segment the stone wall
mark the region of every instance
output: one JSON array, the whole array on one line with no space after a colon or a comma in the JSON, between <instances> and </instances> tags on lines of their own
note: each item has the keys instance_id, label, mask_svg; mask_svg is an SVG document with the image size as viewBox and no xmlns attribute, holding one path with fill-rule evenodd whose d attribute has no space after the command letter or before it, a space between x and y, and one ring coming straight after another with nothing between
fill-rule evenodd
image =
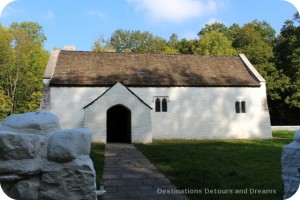
<instances>
[{"instance_id":1,"label":"stone wall","mask_svg":"<svg viewBox=\"0 0 300 200\"><path fill-rule=\"evenodd\" d=\"M5 119L0 126L0 181L3 189L8 196L14 199L21 200L78 200L82 199L91 200L96 200L95 171L91 160L89 156L91 141L91 134L88 129L81 128L75 129L61 130L57 116L47 112L36 112L22 114L12 115Z\"/></svg>"},{"instance_id":2,"label":"stone wall","mask_svg":"<svg viewBox=\"0 0 300 200\"><path fill-rule=\"evenodd\" d=\"M296 140L285 146L284 147L282 153L281 161L282 165L282 176L284 184L284 194L285 192L284 199L285 199L289 198L295 194L299 187L300 181L300 130L298 130L295 134L294 139Z\"/></svg>"}]
</instances>

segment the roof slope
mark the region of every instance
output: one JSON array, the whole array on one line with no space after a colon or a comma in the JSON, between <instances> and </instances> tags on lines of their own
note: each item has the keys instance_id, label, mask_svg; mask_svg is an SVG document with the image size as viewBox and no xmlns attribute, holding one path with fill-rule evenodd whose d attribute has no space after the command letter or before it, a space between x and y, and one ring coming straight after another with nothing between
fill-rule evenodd
<instances>
[{"instance_id":1,"label":"roof slope","mask_svg":"<svg viewBox=\"0 0 300 200\"><path fill-rule=\"evenodd\" d=\"M258 80L254 76L240 57L221 57L209 56L187 55L148 54L120 53L106 53L78 51L60 51L53 76L50 82L51 86L112 86L118 81L127 86L150 87L159 87L182 86L190 87L197 86L211 87L216 86L250 86L255 87L260 85Z\"/></svg>"}]
</instances>

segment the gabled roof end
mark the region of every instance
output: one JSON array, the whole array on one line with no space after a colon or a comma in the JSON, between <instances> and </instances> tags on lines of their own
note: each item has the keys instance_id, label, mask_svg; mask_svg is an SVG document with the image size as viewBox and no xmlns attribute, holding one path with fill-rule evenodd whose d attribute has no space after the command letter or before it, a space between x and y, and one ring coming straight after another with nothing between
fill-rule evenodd
<instances>
[{"instance_id":1,"label":"gabled roof end","mask_svg":"<svg viewBox=\"0 0 300 200\"><path fill-rule=\"evenodd\" d=\"M84 109L88 108L90 106L99 99L101 98L109 91L113 88L119 85L122 87L123 87L135 97L142 103L147 107L152 110L152 107L150 106L145 102L131 90L121 82L117 81L113 86L107 89L107 90L94 100L82 108Z\"/></svg>"},{"instance_id":2,"label":"gabled roof end","mask_svg":"<svg viewBox=\"0 0 300 200\"><path fill-rule=\"evenodd\" d=\"M265 80L259 73L247 58L244 54L239 54L240 57L242 61L243 61L247 68L250 74L260 82L265 82Z\"/></svg>"},{"instance_id":3,"label":"gabled roof end","mask_svg":"<svg viewBox=\"0 0 300 200\"><path fill-rule=\"evenodd\" d=\"M50 55L48 63L46 67L45 74L44 72L43 79L51 79L54 73L56 66L58 58L60 52L60 48L53 48L53 49Z\"/></svg>"}]
</instances>

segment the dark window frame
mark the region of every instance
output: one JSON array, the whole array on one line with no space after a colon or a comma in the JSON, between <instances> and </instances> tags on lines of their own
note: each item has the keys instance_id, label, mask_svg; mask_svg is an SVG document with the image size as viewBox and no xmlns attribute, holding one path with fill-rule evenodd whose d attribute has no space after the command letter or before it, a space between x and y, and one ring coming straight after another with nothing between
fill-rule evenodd
<instances>
[{"instance_id":1,"label":"dark window frame","mask_svg":"<svg viewBox=\"0 0 300 200\"><path fill-rule=\"evenodd\" d=\"M168 104L167 106L168 102L166 98L163 98L161 102L162 106L162 112L167 112L168 108Z\"/></svg>"},{"instance_id":2,"label":"dark window frame","mask_svg":"<svg viewBox=\"0 0 300 200\"><path fill-rule=\"evenodd\" d=\"M154 102L155 106L155 112L168 112L168 104L170 101L169 102L169 97L167 96L154 96L152 102Z\"/></svg>"},{"instance_id":3,"label":"dark window frame","mask_svg":"<svg viewBox=\"0 0 300 200\"><path fill-rule=\"evenodd\" d=\"M155 111L157 112L161 112L161 103L160 98L156 98L155 103Z\"/></svg>"},{"instance_id":4,"label":"dark window frame","mask_svg":"<svg viewBox=\"0 0 300 200\"><path fill-rule=\"evenodd\" d=\"M235 103L235 109L236 113L241 113L240 110L241 112L240 107L240 103L241 102L237 101Z\"/></svg>"},{"instance_id":5,"label":"dark window frame","mask_svg":"<svg viewBox=\"0 0 300 200\"><path fill-rule=\"evenodd\" d=\"M235 102L235 111L237 114L242 113L247 113L246 100L238 100L236 101Z\"/></svg>"},{"instance_id":6,"label":"dark window frame","mask_svg":"<svg viewBox=\"0 0 300 200\"><path fill-rule=\"evenodd\" d=\"M241 113L246 113L246 101L242 101L240 102L241 104Z\"/></svg>"}]
</instances>

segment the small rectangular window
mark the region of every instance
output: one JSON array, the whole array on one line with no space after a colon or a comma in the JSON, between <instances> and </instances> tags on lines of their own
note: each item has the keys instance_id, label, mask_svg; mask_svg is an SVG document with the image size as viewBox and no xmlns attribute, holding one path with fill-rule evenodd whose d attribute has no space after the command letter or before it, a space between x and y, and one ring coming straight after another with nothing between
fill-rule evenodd
<instances>
[{"instance_id":1,"label":"small rectangular window","mask_svg":"<svg viewBox=\"0 0 300 200\"><path fill-rule=\"evenodd\" d=\"M243 101L237 100L235 103L235 109L236 113L246 113L246 102L244 99Z\"/></svg>"},{"instance_id":2,"label":"small rectangular window","mask_svg":"<svg viewBox=\"0 0 300 200\"><path fill-rule=\"evenodd\" d=\"M162 101L162 112L167 112L167 101L165 97Z\"/></svg>"},{"instance_id":3,"label":"small rectangular window","mask_svg":"<svg viewBox=\"0 0 300 200\"><path fill-rule=\"evenodd\" d=\"M235 104L236 113L240 113L240 102L238 101L236 101Z\"/></svg>"},{"instance_id":4,"label":"small rectangular window","mask_svg":"<svg viewBox=\"0 0 300 200\"><path fill-rule=\"evenodd\" d=\"M160 100L158 97L155 101L155 110L156 112L160 112L161 110Z\"/></svg>"},{"instance_id":5,"label":"small rectangular window","mask_svg":"<svg viewBox=\"0 0 300 200\"><path fill-rule=\"evenodd\" d=\"M155 102L155 112L168 112L168 104L169 100L168 96L154 96L152 101Z\"/></svg>"},{"instance_id":6,"label":"small rectangular window","mask_svg":"<svg viewBox=\"0 0 300 200\"><path fill-rule=\"evenodd\" d=\"M246 103L247 102L243 101L241 103L241 111L242 113L246 113Z\"/></svg>"}]
</instances>

